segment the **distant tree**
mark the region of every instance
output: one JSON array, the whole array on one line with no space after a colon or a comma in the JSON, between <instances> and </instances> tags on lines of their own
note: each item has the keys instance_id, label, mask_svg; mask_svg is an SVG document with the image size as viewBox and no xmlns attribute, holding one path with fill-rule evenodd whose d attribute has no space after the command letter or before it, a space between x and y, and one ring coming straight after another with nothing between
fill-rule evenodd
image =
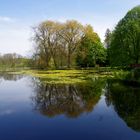
<instances>
[{"instance_id":1,"label":"distant tree","mask_svg":"<svg viewBox=\"0 0 140 140\"><path fill-rule=\"evenodd\" d=\"M105 38L104 43L106 48L109 48L110 47L111 39L111 33L110 29L107 29L105 34Z\"/></svg>"},{"instance_id":2,"label":"distant tree","mask_svg":"<svg viewBox=\"0 0 140 140\"><path fill-rule=\"evenodd\" d=\"M0 67L14 68L17 67L28 67L29 65L30 59L22 56L18 54L14 53L8 53L6 54L0 55Z\"/></svg>"},{"instance_id":3,"label":"distant tree","mask_svg":"<svg viewBox=\"0 0 140 140\"><path fill-rule=\"evenodd\" d=\"M136 64L140 63L140 6L137 6L128 12L124 18L119 22L112 34L111 40L111 44L109 49L110 57L110 61L111 65L116 66L127 66L134 63Z\"/></svg>"},{"instance_id":4,"label":"distant tree","mask_svg":"<svg viewBox=\"0 0 140 140\"><path fill-rule=\"evenodd\" d=\"M105 35L104 45L107 50L106 51L107 54L106 59L106 65L110 66L108 65L110 65L109 61L110 59L109 50L111 43L112 31L111 33L110 29L107 29Z\"/></svg>"},{"instance_id":5,"label":"distant tree","mask_svg":"<svg viewBox=\"0 0 140 140\"><path fill-rule=\"evenodd\" d=\"M102 44L98 35L94 32L92 27L89 25L88 24L85 28L85 33L81 40L81 43L77 52L77 56L76 61L77 59L77 65L83 67L90 67L94 66L98 63L99 64L103 63L105 60L106 52L105 54L105 49Z\"/></svg>"}]
</instances>

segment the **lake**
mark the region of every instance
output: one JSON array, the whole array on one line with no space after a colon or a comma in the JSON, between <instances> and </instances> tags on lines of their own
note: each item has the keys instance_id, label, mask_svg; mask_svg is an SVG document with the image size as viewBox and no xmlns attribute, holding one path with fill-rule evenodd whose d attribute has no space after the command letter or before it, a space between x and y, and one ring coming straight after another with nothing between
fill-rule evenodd
<instances>
[{"instance_id":1,"label":"lake","mask_svg":"<svg viewBox=\"0 0 140 140\"><path fill-rule=\"evenodd\" d=\"M19 75L15 75L3 73L4 74L0 74L0 140L59 140L107 140L140 140L140 87L132 87L125 84L119 81L115 80L109 80L95 78L90 80L83 84L68 85L56 84L45 84L40 81L42 80L29 76Z\"/></svg>"}]
</instances>

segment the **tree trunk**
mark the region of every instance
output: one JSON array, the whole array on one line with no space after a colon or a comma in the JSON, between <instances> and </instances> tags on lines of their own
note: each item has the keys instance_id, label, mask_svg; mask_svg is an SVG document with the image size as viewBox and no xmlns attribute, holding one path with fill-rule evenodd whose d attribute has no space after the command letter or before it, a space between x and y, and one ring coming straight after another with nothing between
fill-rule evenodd
<instances>
[{"instance_id":1,"label":"tree trunk","mask_svg":"<svg viewBox=\"0 0 140 140\"><path fill-rule=\"evenodd\" d=\"M72 55L68 54L68 68L71 68L71 56Z\"/></svg>"},{"instance_id":2,"label":"tree trunk","mask_svg":"<svg viewBox=\"0 0 140 140\"><path fill-rule=\"evenodd\" d=\"M71 68L71 51L69 46L68 51L68 68Z\"/></svg>"}]
</instances>

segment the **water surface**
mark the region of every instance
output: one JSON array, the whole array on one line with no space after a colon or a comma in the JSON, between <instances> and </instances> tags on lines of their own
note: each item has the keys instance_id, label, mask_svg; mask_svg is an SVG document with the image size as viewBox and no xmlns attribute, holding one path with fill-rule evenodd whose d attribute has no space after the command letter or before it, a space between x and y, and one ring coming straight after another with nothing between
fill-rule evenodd
<instances>
[{"instance_id":1,"label":"water surface","mask_svg":"<svg viewBox=\"0 0 140 140\"><path fill-rule=\"evenodd\" d=\"M107 139L112 140L140 140L140 89L137 87L131 87L117 81L111 80L93 79L84 84L66 85L44 84L38 79L28 76L18 75L0 74L0 140L42 140L46 139L53 140L78 140L76 139L85 140L103 140Z\"/></svg>"}]
</instances>

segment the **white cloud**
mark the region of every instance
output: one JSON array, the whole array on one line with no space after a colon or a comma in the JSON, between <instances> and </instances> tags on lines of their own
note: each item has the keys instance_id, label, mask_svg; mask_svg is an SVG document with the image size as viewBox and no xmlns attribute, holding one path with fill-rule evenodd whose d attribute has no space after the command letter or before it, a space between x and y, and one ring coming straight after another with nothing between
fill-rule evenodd
<instances>
[{"instance_id":1,"label":"white cloud","mask_svg":"<svg viewBox=\"0 0 140 140\"><path fill-rule=\"evenodd\" d=\"M12 18L4 16L0 16L0 22L13 22L16 21Z\"/></svg>"}]
</instances>

